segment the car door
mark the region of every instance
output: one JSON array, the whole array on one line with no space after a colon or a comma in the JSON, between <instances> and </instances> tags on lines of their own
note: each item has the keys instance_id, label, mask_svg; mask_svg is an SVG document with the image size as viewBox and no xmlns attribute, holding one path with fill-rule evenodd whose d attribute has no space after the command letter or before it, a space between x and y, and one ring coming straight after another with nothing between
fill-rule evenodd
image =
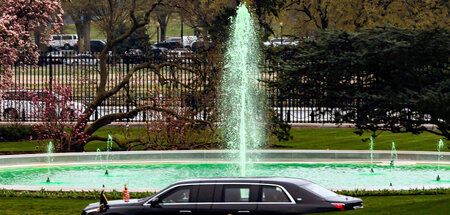
<instances>
[{"instance_id":1,"label":"car door","mask_svg":"<svg viewBox=\"0 0 450 215\"><path fill-rule=\"evenodd\" d=\"M213 184L200 184L198 187L198 192L196 202L197 206L195 212L195 214L200 215L207 215L211 214L211 209L213 202L215 184L211 183Z\"/></svg>"},{"instance_id":2,"label":"car door","mask_svg":"<svg viewBox=\"0 0 450 215\"><path fill-rule=\"evenodd\" d=\"M158 215L181 214L193 214L196 206L194 202L195 200L195 195L193 195L197 193L198 186L190 185L184 185L173 188L159 196L158 195L159 203L155 205L147 205L143 210L142 214L149 215Z\"/></svg>"},{"instance_id":3,"label":"car door","mask_svg":"<svg viewBox=\"0 0 450 215\"><path fill-rule=\"evenodd\" d=\"M259 188L258 204L257 209L257 214L260 215L283 214L300 214L299 208L297 204L289 193L282 186L274 185L260 185Z\"/></svg>"},{"instance_id":4,"label":"car door","mask_svg":"<svg viewBox=\"0 0 450 215\"><path fill-rule=\"evenodd\" d=\"M214 201L211 207L211 214L237 215L240 214L255 214L257 206L257 201L256 203L258 192L257 185L247 184L226 184L220 185L216 184L215 192L214 197Z\"/></svg>"}]
</instances>

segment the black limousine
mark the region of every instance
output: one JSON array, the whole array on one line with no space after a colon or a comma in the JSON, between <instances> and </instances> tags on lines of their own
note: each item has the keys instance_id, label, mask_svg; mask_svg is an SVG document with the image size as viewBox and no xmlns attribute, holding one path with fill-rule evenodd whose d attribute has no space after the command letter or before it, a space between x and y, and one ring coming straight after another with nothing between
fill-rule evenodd
<instances>
[{"instance_id":1,"label":"black limousine","mask_svg":"<svg viewBox=\"0 0 450 215\"><path fill-rule=\"evenodd\" d=\"M337 194L316 184L306 180L293 178L203 178L180 181L170 186L150 197L142 199L133 199L128 202L121 200L108 201L103 197L100 202L91 204L85 208L82 214L87 215L107 214L111 215L178 214L212 214L216 215L221 214L227 215L244 214L265 214L269 215L278 214L300 214L333 211L339 211L363 208L362 199Z\"/></svg>"}]
</instances>

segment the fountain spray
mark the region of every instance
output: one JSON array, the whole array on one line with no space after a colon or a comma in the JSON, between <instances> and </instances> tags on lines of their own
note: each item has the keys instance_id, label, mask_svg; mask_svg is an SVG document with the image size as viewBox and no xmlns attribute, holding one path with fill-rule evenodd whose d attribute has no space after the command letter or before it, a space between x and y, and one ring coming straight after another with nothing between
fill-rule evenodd
<instances>
[{"instance_id":1,"label":"fountain spray","mask_svg":"<svg viewBox=\"0 0 450 215\"><path fill-rule=\"evenodd\" d=\"M261 145L265 140L265 136L264 127L265 123L264 114L264 93L260 88L260 84L258 80L260 73L259 65L261 61L261 57L257 33L252 16L244 4L239 5L236 12L237 14L235 19L231 18L231 31L225 55L225 64L221 83L219 108L221 112L221 116L220 125L224 132L224 137L228 147L233 152L230 159L239 161L240 176L246 176L247 168L255 158L248 156L252 150L259 149Z\"/></svg>"},{"instance_id":2,"label":"fountain spray","mask_svg":"<svg viewBox=\"0 0 450 215\"><path fill-rule=\"evenodd\" d=\"M392 142L391 156L391 160L390 165L392 168L394 165L394 159L395 161L398 157L397 152L395 145L395 142Z\"/></svg>"},{"instance_id":3,"label":"fountain spray","mask_svg":"<svg viewBox=\"0 0 450 215\"><path fill-rule=\"evenodd\" d=\"M438 167L438 171L439 173L439 168L441 156L441 150L444 146L444 143L442 139L440 139L440 140L437 147L438 155L438 159L437 163ZM436 181L440 181L440 177L438 173L438 177L437 175Z\"/></svg>"},{"instance_id":4,"label":"fountain spray","mask_svg":"<svg viewBox=\"0 0 450 215\"><path fill-rule=\"evenodd\" d=\"M105 175L109 175L108 168L108 166L107 165L110 159L112 160L112 156L110 156L110 153L112 149L112 144L113 142L112 137L109 133L108 135L108 138L106 146L106 150L107 152L106 157L105 174Z\"/></svg>"},{"instance_id":5,"label":"fountain spray","mask_svg":"<svg viewBox=\"0 0 450 215\"><path fill-rule=\"evenodd\" d=\"M47 174L47 178L46 182L49 183L51 182L49 177L50 175L50 165L53 160L53 143L50 141L47 146L47 165L48 163L47 167L48 169Z\"/></svg>"},{"instance_id":6,"label":"fountain spray","mask_svg":"<svg viewBox=\"0 0 450 215\"><path fill-rule=\"evenodd\" d=\"M369 144L370 150L370 155L371 169L370 168L371 173L374 173L373 166L373 147L374 145L373 138L374 137L370 136L370 140Z\"/></svg>"},{"instance_id":7,"label":"fountain spray","mask_svg":"<svg viewBox=\"0 0 450 215\"><path fill-rule=\"evenodd\" d=\"M100 166L102 169L102 157L100 148L97 148L96 153L95 159L95 163L98 163L100 160Z\"/></svg>"}]
</instances>

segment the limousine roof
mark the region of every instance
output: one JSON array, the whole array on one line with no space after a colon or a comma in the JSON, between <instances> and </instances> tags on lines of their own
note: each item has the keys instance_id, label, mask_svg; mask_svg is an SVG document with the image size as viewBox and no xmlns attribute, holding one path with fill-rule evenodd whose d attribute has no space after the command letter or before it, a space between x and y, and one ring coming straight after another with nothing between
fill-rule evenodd
<instances>
[{"instance_id":1,"label":"limousine roof","mask_svg":"<svg viewBox=\"0 0 450 215\"><path fill-rule=\"evenodd\" d=\"M303 185L313 183L307 180L297 178L281 177L218 177L216 178L202 178L183 180L176 183L177 184L198 183L271 183L273 184L286 183L298 185Z\"/></svg>"}]
</instances>

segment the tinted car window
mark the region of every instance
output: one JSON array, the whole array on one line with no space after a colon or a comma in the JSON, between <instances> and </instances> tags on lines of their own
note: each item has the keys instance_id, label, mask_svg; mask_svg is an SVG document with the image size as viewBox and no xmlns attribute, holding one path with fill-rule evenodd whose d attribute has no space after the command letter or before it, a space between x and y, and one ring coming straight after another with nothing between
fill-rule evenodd
<instances>
[{"instance_id":1,"label":"tinted car window","mask_svg":"<svg viewBox=\"0 0 450 215\"><path fill-rule=\"evenodd\" d=\"M316 184L309 184L305 186L306 189L322 197L324 197L334 196L339 195L331 191Z\"/></svg>"},{"instance_id":2,"label":"tinted car window","mask_svg":"<svg viewBox=\"0 0 450 215\"><path fill-rule=\"evenodd\" d=\"M72 40L72 36L62 36L62 39L65 40Z\"/></svg>"},{"instance_id":3,"label":"tinted car window","mask_svg":"<svg viewBox=\"0 0 450 215\"><path fill-rule=\"evenodd\" d=\"M166 196L162 198L162 203L185 203L190 202L191 187L183 186L184 187L180 187L176 188L172 191Z\"/></svg>"},{"instance_id":4,"label":"tinted car window","mask_svg":"<svg viewBox=\"0 0 450 215\"><path fill-rule=\"evenodd\" d=\"M262 186L261 199L262 202L290 202L290 201L287 196L284 192L280 187L270 186Z\"/></svg>"},{"instance_id":5,"label":"tinted car window","mask_svg":"<svg viewBox=\"0 0 450 215\"><path fill-rule=\"evenodd\" d=\"M52 39L55 40L61 40L61 36L53 36Z\"/></svg>"},{"instance_id":6,"label":"tinted car window","mask_svg":"<svg viewBox=\"0 0 450 215\"><path fill-rule=\"evenodd\" d=\"M223 193L223 201L226 202L249 202L250 192L250 187L246 186L224 186Z\"/></svg>"},{"instance_id":7,"label":"tinted car window","mask_svg":"<svg viewBox=\"0 0 450 215\"><path fill-rule=\"evenodd\" d=\"M212 202L213 200L214 189L214 185L200 185L197 197L197 202Z\"/></svg>"}]
</instances>

